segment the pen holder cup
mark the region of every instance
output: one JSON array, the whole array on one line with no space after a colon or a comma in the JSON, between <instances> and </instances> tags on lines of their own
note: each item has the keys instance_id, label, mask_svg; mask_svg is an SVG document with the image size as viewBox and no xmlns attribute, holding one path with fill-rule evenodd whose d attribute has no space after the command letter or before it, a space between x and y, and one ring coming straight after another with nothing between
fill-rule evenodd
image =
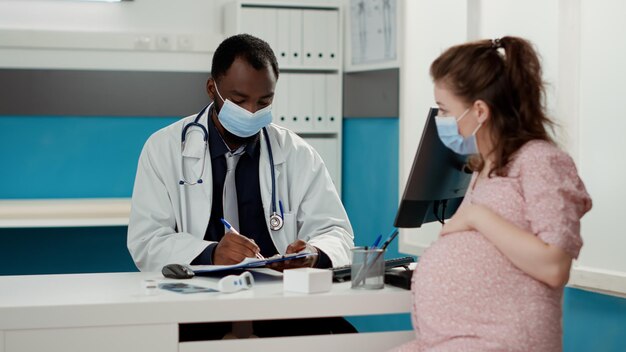
<instances>
[{"instance_id":1,"label":"pen holder cup","mask_svg":"<svg viewBox=\"0 0 626 352\"><path fill-rule=\"evenodd\" d=\"M384 286L384 281L385 263L384 259L385 249L368 249L365 247L354 247L352 251L351 280L351 287L354 289L382 289Z\"/></svg>"}]
</instances>

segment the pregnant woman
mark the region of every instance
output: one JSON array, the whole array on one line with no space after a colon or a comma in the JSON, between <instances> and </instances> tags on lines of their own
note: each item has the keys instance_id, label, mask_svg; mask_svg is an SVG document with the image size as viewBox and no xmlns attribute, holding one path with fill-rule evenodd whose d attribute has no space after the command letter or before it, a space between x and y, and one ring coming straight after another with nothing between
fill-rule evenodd
<instances>
[{"instance_id":1,"label":"pregnant woman","mask_svg":"<svg viewBox=\"0 0 626 352\"><path fill-rule=\"evenodd\" d=\"M432 63L430 71L435 86L434 93L439 112L436 122L440 138L447 147L459 154L471 155L469 166L475 172L462 204L454 216L443 227L439 237L422 256L414 273L412 287L414 299L413 318L416 340L399 347L399 351L561 351L561 306L563 289L568 280L572 259L577 257L582 246L580 219L591 207L591 200L571 158L554 143L550 134L553 123L546 115L540 61L529 41L514 36L493 40L484 40L451 47Z\"/></svg>"}]
</instances>

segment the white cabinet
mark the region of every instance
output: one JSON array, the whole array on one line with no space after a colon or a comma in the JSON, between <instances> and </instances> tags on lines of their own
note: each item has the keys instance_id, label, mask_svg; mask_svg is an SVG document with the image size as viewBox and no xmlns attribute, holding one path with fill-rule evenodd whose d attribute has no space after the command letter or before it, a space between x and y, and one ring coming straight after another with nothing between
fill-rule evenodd
<instances>
[{"instance_id":1,"label":"white cabinet","mask_svg":"<svg viewBox=\"0 0 626 352\"><path fill-rule=\"evenodd\" d=\"M329 156L333 154L336 150L342 148L338 144L341 142L337 139L332 139L311 135L309 136L305 136L304 138L310 145L314 147L323 158L327 169L331 176L338 173L341 166L339 158L335 158L329 157L324 158L324 156Z\"/></svg>"},{"instance_id":2,"label":"white cabinet","mask_svg":"<svg viewBox=\"0 0 626 352\"><path fill-rule=\"evenodd\" d=\"M268 42L274 51L280 68L280 74L275 93L273 113L275 123L294 131L311 143L325 161L337 189L341 190L342 103L341 31L341 2L325 1L317 5L304 1L277 2L252 0L244 1L238 0L226 4L224 14L225 34L228 36L240 33L247 33L258 37Z\"/></svg>"}]
</instances>

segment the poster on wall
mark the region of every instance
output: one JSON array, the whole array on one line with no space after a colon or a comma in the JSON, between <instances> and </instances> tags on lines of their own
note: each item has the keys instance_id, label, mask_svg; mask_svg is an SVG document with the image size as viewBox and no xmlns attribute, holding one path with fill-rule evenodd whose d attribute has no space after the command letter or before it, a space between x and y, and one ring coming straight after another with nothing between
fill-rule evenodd
<instances>
[{"instance_id":1,"label":"poster on wall","mask_svg":"<svg viewBox=\"0 0 626 352\"><path fill-rule=\"evenodd\" d=\"M399 67L398 38L399 21L397 0L351 0L348 15L347 42L346 71L356 71Z\"/></svg>"}]
</instances>

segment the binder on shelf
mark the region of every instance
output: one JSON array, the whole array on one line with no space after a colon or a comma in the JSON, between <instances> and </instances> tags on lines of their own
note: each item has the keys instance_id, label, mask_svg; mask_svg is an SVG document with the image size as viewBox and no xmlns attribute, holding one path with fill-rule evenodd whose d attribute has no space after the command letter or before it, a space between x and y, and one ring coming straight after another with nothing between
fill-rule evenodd
<instances>
[{"instance_id":1,"label":"binder on shelf","mask_svg":"<svg viewBox=\"0 0 626 352\"><path fill-rule=\"evenodd\" d=\"M288 29L289 39L289 48L290 52L289 59L289 65L295 67L302 67L302 24L303 10L297 9L288 9L289 15L289 25Z\"/></svg>"},{"instance_id":2,"label":"binder on shelf","mask_svg":"<svg viewBox=\"0 0 626 352\"><path fill-rule=\"evenodd\" d=\"M254 35L266 41L272 48L276 48L277 44L277 10L269 8L259 8L247 7L241 9L241 32Z\"/></svg>"},{"instance_id":3,"label":"binder on shelf","mask_svg":"<svg viewBox=\"0 0 626 352\"><path fill-rule=\"evenodd\" d=\"M301 91L302 89L302 74L291 73L289 79L288 106L288 128L296 132L300 132L299 127L303 119L302 106L304 102L303 96Z\"/></svg>"},{"instance_id":4,"label":"binder on shelf","mask_svg":"<svg viewBox=\"0 0 626 352\"><path fill-rule=\"evenodd\" d=\"M339 15L338 11L326 11L325 16L325 35L323 38L323 47L326 51L324 57L324 65L333 68L337 68L340 66L339 43L339 37L338 33L340 33L339 26Z\"/></svg>"},{"instance_id":5,"label":"binder on shelf","mask_svg":"<svg viewBox=\"0 0 626 352\"><path fill-rule=\"evenodd\" d=\"M299 75L300 84L295 93L299 96L299 100L300 102L299 107L301 118L297 126L297 130L300 132L313 132L314 120L313 112L314 108L313 92L313 77L320 74L307 73Z\"/></svg>"},{"instance_id":6,"label":"binder on shelf","mask_svg":"<svg viewBox=\"0 0 626 352\"><path fill-rule=\"evenodd\" d=\"M289 46L290 42L290 10L284 9L277 9L276 12L277 23L276 24L276 47L273 47L280 68L289 66L290 62L290 56L291 51Z\"/></svg>"},{"instance_id":7,"label":"binder on shelf","mask_svg":"<svg viewBox=\"0 0 626 352\"><path fill-rule=\"evenodd\" d=\"M273 121L274 123L283 127L288 128L288 110L289 92L290 74L285 73L281 73L277 82L275 89L273 103Z\"/></svg>"},{"instance_id":8,"label":"binder on shelf","mask_svg":"<svg viewBox=\"0 0 626 352\"><path fill-rule=\"evenodd\" d=\"M313 103L313 130L317 132L327 132L326 123L327 107L327 96L325 84L325 74L317 74L312 76L313 95L312 99Z\"/></svg>"},{"instance_id":9,"label":"binder on shelf","mask_svg":"<svg viewBox=\"0 0 626 352\"><path fill-rule=\"evenodd\" d=\"M326 88L327 100L326 105L327 113L326 126L327 130L332 131L339 131L341 127L340 119L341 111L340 107L342 97L341 95L339 79L340 79L338 74L326 74Z\"/></svg>"},{"instance_id":10,"label":"binder on shelf","mask_svg":"<svg viewBox=\"0 0 626 352\"><path fill-rule=\"evenodd\" d=\"M309 67L319 67L323 66L324 58L324 50L323 50L325 43L322 42L325 32L325 11L317 10L308 10L303 12L302 29L303 59L303 65Z\"/></svg>"}]
</instances>

